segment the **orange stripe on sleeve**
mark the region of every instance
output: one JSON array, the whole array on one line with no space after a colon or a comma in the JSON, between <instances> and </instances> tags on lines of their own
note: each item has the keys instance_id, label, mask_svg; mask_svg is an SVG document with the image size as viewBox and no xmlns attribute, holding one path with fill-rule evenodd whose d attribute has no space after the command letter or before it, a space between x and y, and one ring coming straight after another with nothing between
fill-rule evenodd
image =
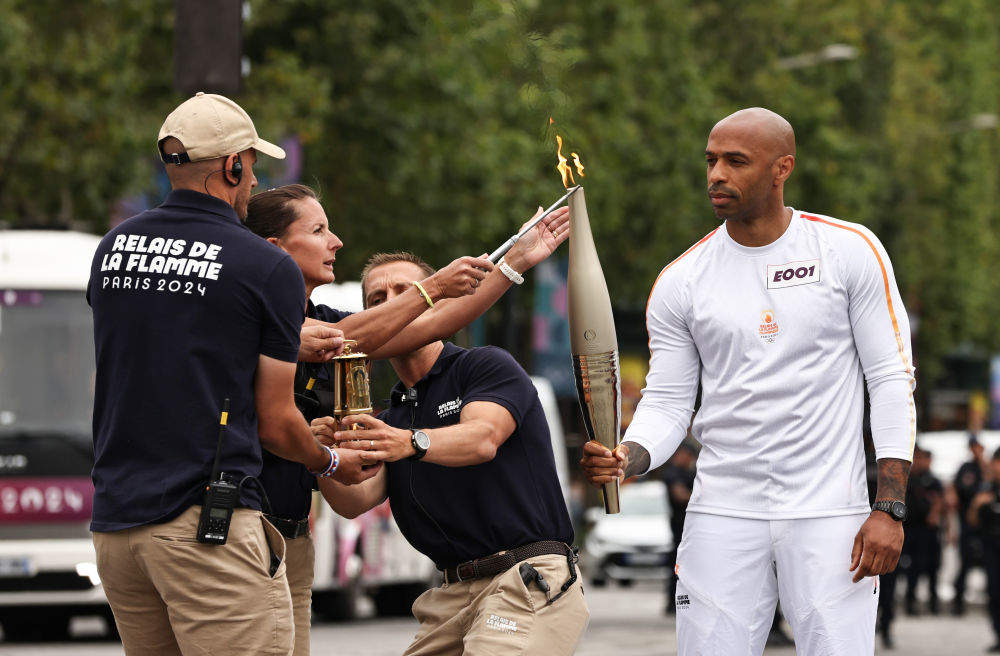
<instances>
[{"instance_id":1,"label":"orange stripe on sleeve","mask_svg":"<svg viewBox=\"0 0 1000 656\"><path fill-rule=\"evenodd\" d=\"M650 294L647 300L646 312L648 315L649 304L651 300L653 291L662 275L672 266L709 239L716 233L719 228L717 227L689 248L679 256L665 266L658 275L651 290Z\"/></svg>"},{"instance_id":2,"label":"orange stripe on sleeve","mask_svg":"<svg viewBox=\"0 0 1000 656\"><path fill-rule=\"evenodd\" d=\"M891 297L891 292L886 268L880 254L872 241L861 231L855 228L831 222L819 217L802 213L802 218L810 221L822 223L852 232L861 236L871 249L880 267L883 280L885 297L900 355L908 373L913 373L906 358L898 323Z\"/></svg>"},{"instance_id":3,"label":"orange stripe on sleeve","mask_svg":"<svg viewBox=\"0 0 1000 656\"><path fill-rule=\"evenodd\" d=\"M716 233L719 227L716 228L690 247L679 256L665 266L658 275L651 290L650 294L647 300L646 309L647 345L650 354L650 366L652 361L651 337L648 326L648 317L649 307L652 297L653 292L662 275L672 266L709 239Z\"/></svg>"},{"instance_id":4,"label":"orange stripe on sleeve","mask_svg":"<svg viewBox=\"0 0 1000 656\"><path fill-rule=\"evenodd\" d=\"M821 223L852 232L862 237L874 254L881 270L886 301L899 353L906 371L912 378L913 370L906 356L896 315L891 296L891 290L885 265L874 243L861 231L852 227L835 223L817 216L801 213L802 218L814 222ZM910 404L911 420L911 451L915 440L915 410L911 396Z\"/></svg>"}]
</instances>

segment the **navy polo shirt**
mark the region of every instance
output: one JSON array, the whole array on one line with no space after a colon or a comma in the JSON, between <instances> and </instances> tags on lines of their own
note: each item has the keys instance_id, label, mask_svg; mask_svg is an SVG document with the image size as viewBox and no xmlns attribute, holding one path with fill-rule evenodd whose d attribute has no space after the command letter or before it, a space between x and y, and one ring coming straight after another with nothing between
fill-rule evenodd
<instances>
[{"instance_id":1,"label":"navy polo shirt","mask_svg":"<svg viewBox=\"0 0 1000 656\"><path fill-rule=\"evenodd\" d=\"M92 531L110 531L171 520L193 504L199 504L214 461L222 400L230 398L228 428L222 445L221 468L234 481L261 474L261 454L253 389L259 354L287 362L296 362L305 305L303 275L289 255L245 229L228 203L191 190L174 190L161 205L124 221L102 239L93 261L87 296L93 310L97 366L93 423L95 450ZM240 505L259 510L259 494L252 484L242 486Z\"/></svg>"},{"instance_id":2,"label":"navy polo shirt","mask_svg":"<svg viewBox=\"0 0 1000 656\"><path fill-rule=\"evenodd\" d=\"M404 403L405 388L400 382L393 390L390 408L378 416L393 427L431 429L459 423L461 408L474 401L495 402L510 411L517 428L499 448L493 461L465 467L448 467L419 460L405 459L387 464L388 492L393 516L408 541L442 568L533 542L554 539L571 545L574 534L556 472L549 430L537 392L528 375L509 353L495 346L467 350L446 342L443 351L427 376L416 384L417 403Z\"/></svg>"},{"instance_id":3,"label":"navy polo shirt","mask_svg":"<svg viewBox=\"0 0 1000 656\"><path fill-rule=\"evenodd\" d=\"M263 467L259 478L266 492L273 514L284 519L302 520L309 516L312 498L312 492L316 487L316 478L305 466L297 462L286 460L265 450L263 454ZM330 380L330 364L308 363L299 363L296 375L296 391L311 377L316 378L319 385ZM330 308L324 305L314 306L310 300L307 309L307 316L329 323L336 323L352 313ZM318 416L329 416L332 409L328 407L320 407L318 414L308 415L304 412L305 418L309 421Z\"/></svg>"}]
</instances>

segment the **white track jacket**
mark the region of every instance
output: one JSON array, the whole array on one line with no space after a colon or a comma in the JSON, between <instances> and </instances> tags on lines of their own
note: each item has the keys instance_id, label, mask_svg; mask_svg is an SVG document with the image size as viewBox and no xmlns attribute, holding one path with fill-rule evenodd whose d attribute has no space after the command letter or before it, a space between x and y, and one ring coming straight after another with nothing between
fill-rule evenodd
<instances>
[{"instance_id":1,"label":"white track jacket","mask_svg":"<svg viewBox=\"0 0 1000 656\"><path fill-rule=\"evenodd\" d=\"M643 395L624 439L641 444L651 454L651 468L662 464L687 434L700 379L703 399L691 430L702 446L689 511L759 519L786 519L843 515L870 511L862 435L863 377L867 382L871 403L871 426L877 458L911 459L915 434L914 379L908 322L888 256L879 240L864 226L795 210L789 227L779 239L765 247L745 247L732 240L723 224L661 270L646 307L651 359Z\"/></svg>"}]
</instances>

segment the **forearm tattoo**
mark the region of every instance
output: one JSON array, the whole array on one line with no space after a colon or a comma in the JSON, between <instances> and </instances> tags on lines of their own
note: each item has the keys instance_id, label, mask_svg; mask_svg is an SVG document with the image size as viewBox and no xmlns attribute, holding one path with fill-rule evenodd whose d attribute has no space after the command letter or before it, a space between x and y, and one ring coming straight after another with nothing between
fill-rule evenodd
<instances>
[{"instance_id":1,"label":"forearm tattoo","mask_svg":"<svg viewBox=\"0 0 1000 656\"><path fill-rule=\"evenodd\" d=\"M890 458L878 459L878 472L876 501L888 500L905 501L907 482L911 463L902 459Z\"/></svg>"},{"instance_id":2,"label":"forearm tattoo","mask_svg":"<svg viewBox=\"0 0 1000 656\"><path fill-rule=\"evenodd\" d=\"M650 465L650 456L647 450L640 445L634 442L629 441L625 443L628 449L628 462L624 473L626 479L646 472Z\"/></svg>"}]
</instances>

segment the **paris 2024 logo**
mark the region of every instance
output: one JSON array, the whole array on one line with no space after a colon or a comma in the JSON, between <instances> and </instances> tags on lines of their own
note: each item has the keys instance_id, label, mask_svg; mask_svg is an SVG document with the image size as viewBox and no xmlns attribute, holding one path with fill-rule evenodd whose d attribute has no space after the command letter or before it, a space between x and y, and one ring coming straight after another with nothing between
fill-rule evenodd
<instances>
[{"instance_id":1,"label":"paris 2024 logo","mask_svg":"<svg viewBox=\"0 0 1000 656\"><path fill-rule=\"evenodd\" d=\"M773 343L780 332L780 328L772 310L764 310L760 316L760 324L758 330L761 339L768 343Z\"/></svg>"}]
</instances>

